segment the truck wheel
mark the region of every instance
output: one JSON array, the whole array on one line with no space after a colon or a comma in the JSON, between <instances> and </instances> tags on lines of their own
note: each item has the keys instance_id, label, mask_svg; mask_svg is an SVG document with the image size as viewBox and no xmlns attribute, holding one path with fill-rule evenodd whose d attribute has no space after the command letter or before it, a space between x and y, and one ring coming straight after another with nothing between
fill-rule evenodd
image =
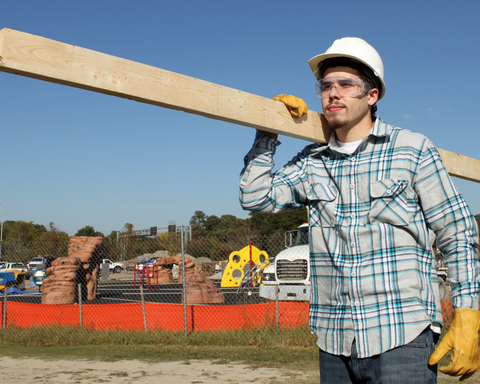
<instances>
[{"instance_id":1,"label":"truck wheel","mask_svg":"<svg viewBox=\"0 0 480 384\"><path fill-rule=\"evenodd\" d=\"M444 281L443 278L439 278L439 285L440 299L441 301L445 301L447 293L447 289Z\"/></svg>"},{"instance_id":2,"label":"truck wheel","mask_svg":"<svg viewBox=\"0 0 480 384\"><path fill-rule=\"evenodd\" d=\"M121 267L117 266L118 267L115 267L113 272L116 273L120 273L122 271Z\"/></svg>"}]
</instances>

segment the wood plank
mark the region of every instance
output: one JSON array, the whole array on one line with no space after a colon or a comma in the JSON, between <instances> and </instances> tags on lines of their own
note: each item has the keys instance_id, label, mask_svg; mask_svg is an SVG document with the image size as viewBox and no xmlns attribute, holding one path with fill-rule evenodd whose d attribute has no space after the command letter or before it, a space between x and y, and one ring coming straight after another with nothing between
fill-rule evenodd
<instances>
[{"instance_id":1,"label":"wood plank","mask_svg":"<svg viewBox=\"0 0 480 384\"><path fill-rule=\"evenodd\" d=\"M446 168L451 176L455 176L463 179L475 182L480 182L480 161L476 159L445 150L438 148L439 153L444 163Z\"/></svg>"},{"instance_id":2,"label":"wood plank","mask_svg":"<svg viewBox=\"0 0 480 384\"><path fill-rule=\"evenodd\" d=\"M144 103L200 115L207 117L313 142L325 142L329 134L323 115L314 111L309 111L307 115L299 119L293 119L282 103L256 95L136 62L26 33L5 28L0 31L0 71L70 86L129 99ZM480 161L443 150L439 150L449 173L453 176L480 183Z\"/></svg>"},{"instance_id":3,"label":"wood plank","mask_svg":"<svg viewBox=\"0 0 480 384\"><path fill-rule=\"evenodd\" d=\"M0 32L0 71L11 73L116 96L172 109L179 110L250 127L312 141L325 142L321 121L321 114L311 112L304 118L293 120L283 104L263 97L139 63L33 35L3 28Z\"/></svg>"}]
</instances>

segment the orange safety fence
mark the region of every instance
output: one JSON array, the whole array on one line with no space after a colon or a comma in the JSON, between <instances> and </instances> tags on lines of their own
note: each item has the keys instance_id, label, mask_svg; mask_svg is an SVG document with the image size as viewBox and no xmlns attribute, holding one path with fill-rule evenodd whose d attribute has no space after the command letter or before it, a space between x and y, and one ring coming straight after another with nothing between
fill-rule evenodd
<instances>
[{"instance_id":1,"label":"orange safety fence","mask_svg":"<svg viewBox=\"0 0 480 384\"><path fill-rule=\"evenodd\" d=\"M187 317L188 331L210 331L252 329L276 324L276 314L275 303L263 303L244 305L187 305ZM61 325L76 326L80 325L80 313L78 305L52 305L25 303L10 301L7 305L7 326L27 327ZM144 327L142 307L141 303L127 303L125 304L88 304L82 306L82 318L84 327L94 329L111 329L140 330ZM184 331L184 307L180 304L169 304L145 303L145 312L148 329L159 329L167 331ZM279 326L289 328L308 325L308 303L288 303L280 302L279 307ZM3 312L3 302L0 307Z\"/></svg>"},{"instance_id":2,"label":"orange safety fence","mask_svg":"<svg viewBox=\"0 0 480 384\"><path fill-rule=\"evenodd\" d=\"M187 323L189 332L199 331L243 330L268 327L277 324L276 317L277 310L275 302L267 303L240 305L187 305ZM78 326L80 322L80 316L79 305L57 305L37 304L8 301L7 306L7 326L27 327L61 325L68 326ZM82 313L83 327L92 329L109 329L142 330L144 326L142 307L141 303L126 303L124 304L87 304L82 306ZM184 330L184 306L180 304L145 303L145 313L148 329L180 332ZM278 309L279 316L278 325L282 328L295 328L307 326L309 317L308 308L309 304L305 302L278 302ZM452 302L442 302L442 312L445 325L449 325L453 317ZM3 313L3 302L0 302L0 309Z\"/></svg>"}]
</instances>

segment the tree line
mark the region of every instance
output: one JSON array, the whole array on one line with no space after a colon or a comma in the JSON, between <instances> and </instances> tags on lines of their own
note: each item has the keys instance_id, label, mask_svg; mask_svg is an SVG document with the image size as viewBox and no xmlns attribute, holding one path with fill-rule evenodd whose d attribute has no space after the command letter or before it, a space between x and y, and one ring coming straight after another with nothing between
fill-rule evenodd
<instances>
[{"instance_id":1,"label":"tree line","mask_svg":"<svg viewBox=\"0 0 480 384\"><path fill-rule=\"evenodd\" d=\"M211 235L220 236L258 236L271 235L275 233L283 233L287 231L296 229L301 224L307 221L307 210L305 208L296 210L274 214L268 214L257 212L250 212L248 219L242 219L230 214L226 214L219 217L215 215L208 215L199 210L195 211L190 220L193 237L203 237ZM62 231L52 222L47 226L24 221L4 221L3 226L3 242L57 242L68 241L70 237L66 232ZM113 231L107 236L88 225L78 230L74 236L99 236L108 241L115 242L120 237L128 237L133 235L134 225L127 222L121 231ZM477 223L480 228L480 213L474 216Z\"/></svg>"},{"instance_id":2,"label":"tree line","mask_svg":"<svg viewBox=\"0 0 480 384\"><path fill-rule=\"evenodd\" d=\"M247 219L238 218L233 215L226 214L219 217L215 215L207 215L202 211L195 211L190 220L192 231L194 237L210 235L269 235L280 232L282 233L289 230L294 230L300 225L307 221L307 211L305 207L301 209L273 214L268 214L257 212L250 212Z\"/></svg>"}]
</instances>

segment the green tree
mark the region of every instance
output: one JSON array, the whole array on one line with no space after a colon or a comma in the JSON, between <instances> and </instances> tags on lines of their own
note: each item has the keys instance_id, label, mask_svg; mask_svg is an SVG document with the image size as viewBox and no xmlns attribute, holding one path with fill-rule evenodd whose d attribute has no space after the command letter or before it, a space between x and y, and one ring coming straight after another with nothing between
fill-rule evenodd
<instances>
[{"instance_id":1,"label":"green tree","mask_svg":"<svg viewBox=\"0 0 480 384\"><path fill-rule=\"evenodd\" d=\"M68 241L70 237L66 232L62 231L52 222L50 222L49 227L46 231L46 232L41 234L40 239L41 241L56 242L68 242Z\"/></svg>"},{"instance_id":2,"label":"green tree","mask_svg":"<svg viewBox=\"0 0 480 384\"><path fill-rule=\"evenodd\" d=\"M477 223L477 225L480 229L480 214L478 214L474 216L475 219Z\"/></svg>"},{"instance_id":3,"label":"green tree","mask_svg":"<svg viewBox=\"0 0 480 384\"><path fill-rule=\"evenodd\" d=\"M68 252L68 243L70 236L66 232L62 231L52 222L50 222L49 227L46 232L41 235L40 240L43 244L43 253L56 256L66 256Z\"/></svg>"},{"instance_id":4,"label":"green tree","mask_svg":"<svg viewBox=\"0 0 480 384\"><path fill-rule=\"evenodd\" d=\"M194 216L193 214L189 222L191 227L193 237L202 237L207 235L208 233L204 226L205 220L207 219L207 215L202 211L195 211Z\"/></svg>"},{"instance_id":5,"label":"green tree","mask_svg":"<svg viewBox=\"0 0 480 384\"><path fill-rule=\"evenodd\" d=\"M43 225L39 224L34 224L33 222L17 221L5 221L4 224L3 237L4 241L12 241L31 242L35 242L40 240L41 235L47 231Z\"/></svg>"},{"instance_id":6,"label":"green tree","mask_svg":"<svg viewBox=\"0 0 480 384\"><path fill-rule=\"evenodd\" d=\"M192 225L198 224L202 226L203 228L205 220L207 219L207 215L202 211L195 211L194 216L193 214L189 222L191 226Z\"/></svg>"},{"instance_id":7,"label":"green tree","mask_svg":"<svg viewBox=\"0 0 480 384\"><path fill-rule=\"evenodd\" d=\"M272 214L268 214L259 212L250 212L249 224L258 231L260 235L269 235L278 232L283 232L296 229L300 225L308 221L308 216L306 207L300 209L294 210Z\"/></svg>"},{"instance_id":8,"label":"green tree","mask_svg":"<svg viewBox=\"0 0 480 384\"><path fill-rule=\"evenodd\" d=\"M75 236L80 236L95 237L99 236L104 237L106 236L101 232L97 231L95 231L94 227L90 226L87 225L76 232Z\"/></svg>"},{"instance_id":9,"label":"green tree","mask_svg":"<svg viewBox=\"0 0 480 384\"><path fill-rule=\"evenodd\" d=\"M215 215L209 215L211 216L207 216L206 220L204 222L204 227L207 231L212 232L214 232L219 229L221 221L219 217Z\"/></svg>"},{"instance_id":10,"label":"green tree","mask_svg":"<svg viewBox=\"0 0 480 384\"><path fill-rule=\"evenodd\" d=\"M104 239L106 239L113 243L113 242L117 242L118 238L120 232L114 230Z\"/></svg>"}]
</instances>

